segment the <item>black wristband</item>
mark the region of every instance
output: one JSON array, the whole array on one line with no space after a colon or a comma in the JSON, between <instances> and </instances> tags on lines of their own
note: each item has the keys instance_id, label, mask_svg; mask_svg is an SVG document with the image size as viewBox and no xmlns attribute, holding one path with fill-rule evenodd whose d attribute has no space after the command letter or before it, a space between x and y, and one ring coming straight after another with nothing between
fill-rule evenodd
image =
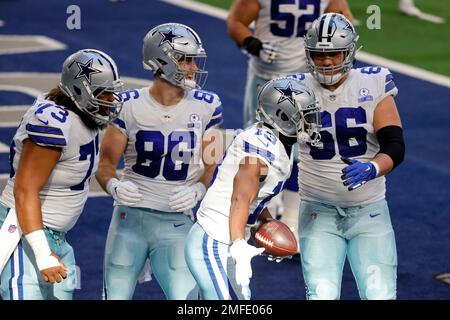
<instances>
[{"instance_id":1,"label":"black wristband","mask_svg":"<svg viewBox=\"0 0 450 320\"><path fill-rule=\"evenodd\" d=\"M405 145L403 135L403 131L401 127L397 126L387 126L377 130L376 134L380 147L379 153L387 154L393 161L394 165L394 168L400 164L403 160L405 155Z\"/></svg>"},{"instance_id":2,"label":"black wristband","mask_svg":"<svg viewBox=\"0 0 450 320\"><path fill-rule=\"evenodd\" d=\"M242 44L242 48L243 48L249 53L256 56L259 56L259 54L262 48L262 42L258 39L252 36L248 36L250 37L245 38Z\"/></svg>"}]
</instances>

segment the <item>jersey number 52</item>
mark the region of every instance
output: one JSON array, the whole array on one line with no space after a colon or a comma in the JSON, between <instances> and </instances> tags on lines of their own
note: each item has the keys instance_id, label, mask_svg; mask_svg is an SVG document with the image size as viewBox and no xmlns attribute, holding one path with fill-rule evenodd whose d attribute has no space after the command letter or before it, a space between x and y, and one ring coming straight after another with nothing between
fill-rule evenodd
<instances>
[{"instance_id":1,"label":"jersey number 52","mask_svg":"<svg viewBox=\"0 0 450 320\"><path fill-rule=\"evenodd\" d=\"M303 37L306 33L306 23L312 23L315 19L319 17L320 9L320 0L272 0L270 9L271 17L270 31L274 35L282 37L292 37L296 30L295 37ZM296 5L297 1L300 10L294 16L292 5ZM297 24L295 23L298 16Z\"/></svg>"}]
</instances>

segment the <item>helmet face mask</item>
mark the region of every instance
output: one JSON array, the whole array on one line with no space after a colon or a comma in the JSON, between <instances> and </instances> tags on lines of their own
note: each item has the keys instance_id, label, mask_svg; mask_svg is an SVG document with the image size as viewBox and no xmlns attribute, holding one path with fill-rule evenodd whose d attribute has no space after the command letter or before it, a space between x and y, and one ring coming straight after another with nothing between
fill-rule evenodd
<instances>
[{"instance_id":1,"label":"helmet face mask","mask_svg":"<svg viewBox=\"0 0 450 320\"><path fill-rule=\"evenodd\" d=\"M332 85L337 83L343 77L348 74L353 66L357 49L357 44L358 36L353 26L343 15L335 13L326 13L315 20L305 36L305 50L307 58L307 64L310 72L321 84L328 85ZM343 57L342 62L329 66L321 66L317 65L314 58L318 56L334 55L338 52L342 53Z\"/></svg>"},{"instance_id":2,"label":"helmet face mask","mask_svg":"<svg viewBox=\"0 0 450 320\"><path fill-rule=\"evenodd\" d=\"M143 50L143 62L144 68L159 74L164 79L170 83L186 90L195 89L201 89L206 82L208 72L205 69L207 55L202 46L202 42L196 32L187 26L176 23L167 23L158 26L149 31L144 39Z\"/></svg>"},{"instance_id":3,"label":"helmet face mask","mask_svg":"<svg viewBox=\"0 0 450 320\"><path fill-rule=\"evenodd\" d=\"M320 138L319 132L321 127L320 107L312 90L303 85L300 81L296 79L283 77L269 81L264 85L259 94L258 99L257 119L269 125L286 137L296 137L299 142L304 143L308 142L313 143L317 143Z\"/></svg>"},{"instance_id":4,"label":"helmet face mask","mask_svg":"<svg viewBox=\"0 0 450 320\"><path fill-rule=\"evenodd\" d=\"M121 111L123 104L122 98L119 93L123 90L123 86L121 82L117 82L114 87L101 87L94 91L93 96L94 96L88 103L87 113L90 113L91 115L98 124L105 124L110 122L117 118Z\"/></svg>"},{"instance_id":5,"label":"helmet face mask","mask_svg":"<svg viewBox=\"0 0 450 320\"><path fill-rule=\"evenodd\" d=\"M179 69L176 73L174 77L179 85L177 85L185 89L192 89L201 88L205 85L208 73L205 69L206 61L206 56L195 56L185 55L178 60Z\"/></svg>"},{"instance_id":6,"label":"helmet face mask","mask_svg":"<svg viewBox=\"0 0 450 320\"><path fill-rule=\"evenodd\" d=\"M117 68L114 61L106 54L100 51L92 49L85 49L77 52L68 57L64 62L59 87L65 94L71 98L77 108L90 117L101 127L115 119L119 114L123 105L123 101L119 93L123 90L123 84L118 75Z\"/></svg>"}]
</instances>

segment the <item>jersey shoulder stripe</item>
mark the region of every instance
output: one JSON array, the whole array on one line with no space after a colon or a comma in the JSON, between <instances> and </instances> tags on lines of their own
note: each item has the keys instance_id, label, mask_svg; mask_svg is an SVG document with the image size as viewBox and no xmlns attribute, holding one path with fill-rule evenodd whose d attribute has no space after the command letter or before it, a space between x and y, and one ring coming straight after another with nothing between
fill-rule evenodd
<instances>
[{"instance_id":1,"label":"jersey shoulder stripe","mask_svg":"<svg viewBox=\"0 0 450 320\"><path fill-rule=\"evenodd\" d=\"M268 163L272 164L275 159L275 155L271 152L270 151L263 148L261 148L250 143L244 140L243 141L243 147L245 152L251 154L256 154L262 156Z\"/></svg>"},{"instance_id":2,"label":"jersey shoulder stripe","mask_svg":"<svg viewBox=\"0 0 450 320\"><path fill-rule=\"evenodd\" d=\"M39 145L44 146L64 147L68 145L68 141L72 124L74 117L79 117L74 113L69 111L63 107L57 105L52 101L46 100L41 97L37 99L35 104L30 109L28 113L24 117L24 129L30 140Z\"/></svg>"}]
</instances>

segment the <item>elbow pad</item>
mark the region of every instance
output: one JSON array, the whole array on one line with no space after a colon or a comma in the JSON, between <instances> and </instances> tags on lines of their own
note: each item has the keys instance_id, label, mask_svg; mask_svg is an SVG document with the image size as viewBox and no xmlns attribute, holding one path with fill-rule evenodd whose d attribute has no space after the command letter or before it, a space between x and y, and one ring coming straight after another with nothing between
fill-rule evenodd
<instances>
[{"instance_id":1,"label":"elbow pad","mask_svg":"<svg viewBox=\"0 0 450 320\"><path fill-rule=\"evenodd\" d=\"M401 127L392 125L381 128L376 133L376 134L380 147L379 153L387 154L393 161L393 169L397 166L403 161L405 154L405 145L403 135L403 131Z\"/></svg>"}]
</instances>

